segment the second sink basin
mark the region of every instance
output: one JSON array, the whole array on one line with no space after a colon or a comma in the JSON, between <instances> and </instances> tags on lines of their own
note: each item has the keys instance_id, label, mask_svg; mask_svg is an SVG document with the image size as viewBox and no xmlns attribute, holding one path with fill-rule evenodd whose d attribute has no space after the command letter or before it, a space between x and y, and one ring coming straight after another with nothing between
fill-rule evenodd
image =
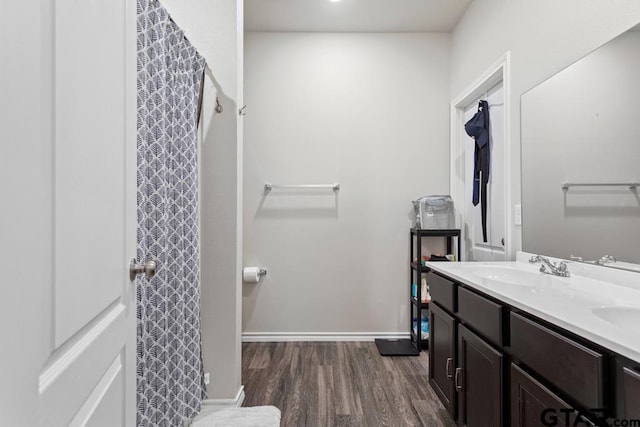
<instances>
[{"instance_id":1,"label":"second sink basin","mask_svg":"<svg viewBox=\"0 0 640 427\"><path fill-rule=\"evenodd\" d=\"M631 327L640 323L640 308L634 307L612 306L605 306L603 307L598 307L591 309L594 315L614 325L622 327Z\"/></svg>"}]
</instances>

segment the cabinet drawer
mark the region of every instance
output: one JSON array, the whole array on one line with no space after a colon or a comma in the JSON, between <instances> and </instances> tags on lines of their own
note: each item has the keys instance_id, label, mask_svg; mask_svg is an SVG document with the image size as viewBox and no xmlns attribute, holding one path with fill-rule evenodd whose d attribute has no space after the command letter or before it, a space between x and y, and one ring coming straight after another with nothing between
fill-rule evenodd
<instances>
[{"instance_id":1,"label":"cabinet drawer","mask_svg":"<svg viewBox=\"0 0 640 427\"><path fill-rule=\"evenodd\" d=\"M457 285L453 282L438 275L432 272L429 272L427 278L432 299L432 300L438 302L443 307L451 312L456 312L456 291Z\"/></svg>"},{"instance_id":2,"label":"cabinet drawer","mask_svg":"<svg viewBox=\"0 0 640 427\"><path fill-rule=\"evenodd\" d=\"M484 297L462 287L458 287L457 295L458 305L458 315L462 319L471 327L499 346L503 346L503 324L504 308L500 305L491 301Z\"/></svg>"},{"instance_id":3,"label":"cabinet drawer","mask_svg":"<svg viewBox=\"0 0 640 427\"><path fill-rule=\"evenodd\" d=\"M604 408L603 384L604 356L572 340L515 313L511 313L511 322L510 329L511 347L513 355L542 376L545 380L554 385L586 408Z\"/></svg>"}]
</instances>

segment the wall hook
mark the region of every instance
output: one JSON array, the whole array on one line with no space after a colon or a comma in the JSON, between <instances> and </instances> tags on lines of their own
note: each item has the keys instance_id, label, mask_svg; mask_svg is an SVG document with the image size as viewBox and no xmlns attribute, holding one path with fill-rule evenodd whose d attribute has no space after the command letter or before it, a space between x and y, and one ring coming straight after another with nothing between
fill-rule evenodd
<instances>
[{"instance_id":1,"label":"wall hook","mask_svg":"<svg viewBox=\"0 0 640 427\"><path fill-rule=\"evenodd\" d=\"M241 109L240 107L239 114L241 116L245 116L246 114L246 110L247 106L245 104Z\"/></svg>"},{"instance_id":2,"label":"wall hook","mask_svg":"<svg viewBox=\"0 0 640 427\"><path fill-rule=\"evenodd\" d=\"M215 109L216 113L221 113L223 112L223 108L222 105L221 105L218 97L216 97L216 105Z\"/></svg>"}]
</instances>

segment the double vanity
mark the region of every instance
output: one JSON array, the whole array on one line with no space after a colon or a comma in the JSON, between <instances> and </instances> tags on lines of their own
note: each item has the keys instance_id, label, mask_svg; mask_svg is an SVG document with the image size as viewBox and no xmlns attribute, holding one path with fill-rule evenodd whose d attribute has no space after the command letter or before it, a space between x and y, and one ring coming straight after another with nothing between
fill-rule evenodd
<instances>
[{"instance_id":1,"label":"double vanity","mask_svg":"<svg viewBox=\"0 0 640 427\"><path fill-rule=\"evenodd\" d=\"M432 387L459 426L640 425L640 280L637 274L580 263L567 263L568 278L542 272L540 264L530 262L534 254L518 253L516 262L495 262L427 263L431 270L427 276L432 298L430 310L429 380ZM553 260L552 265L559 265L561 260Z\"/></svg>"}]
</instances>

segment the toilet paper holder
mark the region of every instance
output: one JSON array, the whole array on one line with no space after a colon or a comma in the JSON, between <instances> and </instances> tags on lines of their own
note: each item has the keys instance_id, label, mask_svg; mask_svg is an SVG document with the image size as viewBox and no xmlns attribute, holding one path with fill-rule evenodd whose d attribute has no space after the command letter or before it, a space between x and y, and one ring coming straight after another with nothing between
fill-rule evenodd
<instances>
[{"instance_id":1,"label":"toilet paper holder","mask_svg":"<svg viewBox=\"0 0 640 427\"><path fill-rule=\"evenodd\" d=\"M263 277L267 275L267 270L256 266L251 267L247 267L243 268L242 273L244 283L257 283L261 281Z\"/></svg>"}]
</instances>

